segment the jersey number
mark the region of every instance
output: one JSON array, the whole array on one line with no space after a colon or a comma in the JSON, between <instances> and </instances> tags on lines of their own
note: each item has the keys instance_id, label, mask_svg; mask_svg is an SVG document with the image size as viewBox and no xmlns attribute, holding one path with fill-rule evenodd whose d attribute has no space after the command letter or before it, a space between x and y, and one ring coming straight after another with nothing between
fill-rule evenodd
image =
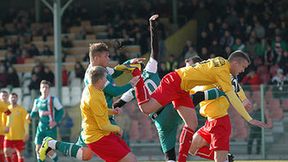
<instances>
[{"instance_id":1,"label":"jersey number","mask_svg":"<svg viewBox=\"0 0 288 162\"><path fill-rule=\"evenodd\" d=\"M153 94L151 93L158 87L154 81L150 79L146 79L148 80L145 80L145 86L148 88L149 94Z\"/></svg>"}]
</instances>

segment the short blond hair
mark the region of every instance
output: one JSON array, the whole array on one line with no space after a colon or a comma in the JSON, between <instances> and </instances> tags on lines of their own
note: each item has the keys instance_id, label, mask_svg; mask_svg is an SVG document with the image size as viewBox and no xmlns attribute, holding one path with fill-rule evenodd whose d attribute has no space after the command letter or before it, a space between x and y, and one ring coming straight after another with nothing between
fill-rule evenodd
<instances>
[{"instance_id":1,"label":"short blond hair","mask_svg":"<svg viewBox=\"0 0 288 162\"><path fill-rule=\"evenodd\" d=\"M109 49L107 45L105 43L101 42L99 43L94 43L90 44L89 51L89 56L90 60L94 60L92 59L96 56L98 56L96 55L102 52L109 51Z\"/></svg>"},{"instance_id":2,"label":"short blond hair","mask_svg":"<svg viewBox=\"0 0 288 162\"><path fill-rule=\"evenodd\" d=\"M94 84L97 83L99 80L106 76L107 72L105 68L101 66L95 66L93 67L88 71L88 75L89 79L93 85Z\"/></svg>"},{"instance_id":3,"label":"short blond hair","mask_svg":"<svg viewBox=\"0 0 288 162\"><path fill-rule=\"evenodd\" d=\"M247 53L244 52L240 50L235 50L237 51L232 52L228 58L229 61L233 61L234 60L238 62L240 62L244 60L246 60L250 65L251 61L250 58Z\"/></svg>"}]
</instances>

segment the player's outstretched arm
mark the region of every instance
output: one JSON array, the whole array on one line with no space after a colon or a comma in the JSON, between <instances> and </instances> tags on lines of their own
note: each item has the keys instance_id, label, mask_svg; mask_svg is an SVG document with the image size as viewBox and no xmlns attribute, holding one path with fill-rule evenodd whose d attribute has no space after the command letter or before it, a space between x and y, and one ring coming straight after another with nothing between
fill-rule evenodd
<instances>
[{"instance_id":1,"label":"player's outstretched arm","mask_svg":"<svg viewBox=\"0 0 288 162\"><path fill-rule=\"evenodd\" d=\"M158 34L157 29L157 21L159 16L158 14L154 14L156 15L152 15L149 19L150 29L150 34L151 48L151 52L150 57L156 60L158 60L159 52Z\"/></svg>"},{"instance_id":2,"label":"player's outstretched arm","mask_svg":"<svg viewBox=\"0 0 288 162\"><path fill-rule=\"evenodd\" d=\"M251 124L255 126L262 127L266 128L268 126L263 122L259 121L252 118L246 110L234 91L230 91L226 93L226 95L228 98L230 102L240 115L247 121Z\"/></svg>"}]
</instances>

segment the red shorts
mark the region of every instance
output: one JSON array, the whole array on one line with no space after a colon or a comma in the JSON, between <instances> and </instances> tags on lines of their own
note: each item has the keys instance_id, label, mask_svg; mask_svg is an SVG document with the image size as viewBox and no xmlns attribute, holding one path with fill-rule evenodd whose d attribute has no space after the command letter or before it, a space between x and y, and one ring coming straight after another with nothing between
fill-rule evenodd
<instances>
[{"instance_id":1,"label":"red shorts","mask_svg":"<svg viewBox=\"0 0 288 162\"><path fill-rule=\"evenodd\" d=\"M204 126L200 128L197 132L200 136L206 140L210 145L210 149L213 150L223 150L228 151L230 150L229 139L231 132L231 126L230 119L228 115L212 120L207 120Z\"/></svg>"},{"instance_id":2,"label":"red shorts","mask_svg":"<svg viewBox=\"0 0 288 162\"><path fill-rule=\"evenodd\" d=\"M4 148L10 148L15 149L20 151L24 150L25 146L25 144L23 140L4 140Z\"/></svg>"},{"instance_id":3,"label":"red shorts","mask_svg":"<svg viewBox=\"0 0 288 162\"><path fill-rule=\"evenodd\" d=\"M4 140L5 136L4 135L0 135L0 150L3 150L4 148Z\"/></svg>"},{"instance_id":4,"label":"red shorts","mask_svg":"<svg viewBox=\"0 0 288 162\"><path fill-rule=\"evenodd\" d=\"M184 106L192 108L194 108L193 102L190 96L189 92L187 92L181 89L180 84L181 86L181 79L178 74L177 72L171 72L164 76L161 81L160 84L156 90L152 93L151 97L158 101L163 107L171 102L172 102L174 106L174 108L178 108L180 106Z\"/></svg>"},{"instance_id":5,"label":"red shorts","mask_svg":"<svg viewBox=\"0 0 288 162\"><path fill-rule=\"evenodd\" d=\"M119 161L123 158L129 153L131 152L130 148L128 146L125 141L118 136L113 133L111 133L107 136L102 137L100 140L99 140L95 142L88 144L87 145L94 153L107 162L114 162Z\"/></svg>"}]
</instances>

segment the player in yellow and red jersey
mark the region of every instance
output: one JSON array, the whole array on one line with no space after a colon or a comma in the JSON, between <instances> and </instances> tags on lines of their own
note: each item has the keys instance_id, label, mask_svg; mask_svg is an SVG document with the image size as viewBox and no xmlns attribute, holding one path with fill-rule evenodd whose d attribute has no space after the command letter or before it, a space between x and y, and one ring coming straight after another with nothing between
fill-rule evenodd
<instances>
[{"instance_id":1,"label":"player in yellow and red jersey","mask_svg":"<svg viewBox=\"0 0 288 162\"><path fill-rule=\"evenodd\" d=\"M8 108L11 112L11 114L7 117L7 121L5 131L6 135L5 133L4 148L6 161L8 162L12 161L11 158L12 158L12 154L16 151L18 162L24 162L24 158L23 153L25 146L25 141L27 141L29 137L29 125L28 114L25 108L17 104L18 96L16 93L11 93L9 97L10 104Z\"/></svg>"},{"instance_id":2,"label":"player in yellow and red jersey","mask_svg":"<svg viewBox=\"0 0 288 162\"><path fill-rule=\"evenodd\" d=\"M0 161L5 161L4 150L4 141L5 135L4 131L5 127L5 123L6 115L9 115L11 113L9 109L8 108L9 103L8 100L9 95L7 91L2 90L1 92L0 90Z\"/></svg>"},{"instance_id":3,"label":"player in yellow and red jersey","mask_svg":"<svg viewBox=\"0 0 288 162\"><path fill-rule=\"evenodd\" d=\"M181 133L179 141L180 142L178 162L185 162L188 155L188 152L194 132L198 124L196 114L192 100L189 94L189 90L200 85L204 85L219 84L219 85L225 93L231 103L246 121L253 125L262 127L266 127L266 124L260 121L252 119L245 109L242 103L234 91L231 82L231 75L236 76L247 68L250 63L250 59L248 55L241 51L234 51L227 60L221 57L213 58L191 66L178 69L170 73L163 77L159 86L150 96L142 78L141 77L141 73L139 69L134 69L132 73L133 76L139 76L140 79L135 88L136 96L140 110L147 114L154 112L172 101L174 107L184 121L184 126Z\"/></svg>"},{"instance_id":4,"label":"player in yellow and red jersey","mask_svg":"<svg viewBox=\"0 0 288 162\"><path fill-rule=\"evenodd\" d=\"M193 155L197 155L201 157L219 162L233 162L233 154L228 154L229 148L229 139L231 131L231 125L227 110L228 110L230 104L225 96L211 100L207 100L200 102L200 109L199 111L201 115L207 118L206 124L202 127L194 134L192 142L189 153ZM246 109L250 109L252 105L245 95L244 91L238 83L237 78L231 76L231 82L235 91L239 97ZM189 92L193 93L195 91L205 91L206 90L211 91L215 89L215 87L222 88L215 85L209 85L207 86L198 86L194 88ZM185 63L189 66L193 65L196 60L200 60L196 57L191 58L192 62Z\"/></svg>"},{"instance_id":5,"label":"player in yellow and red jersey","mask_svg":"<svg viewBox=\"0 0 288 162\"><path fill-rule=\"evenodd\" d=\"M108 162L125 161L129 162L133 162L137 161L135 156L125 142L120 136L123 134L123 130L117 125L112 125L109 119L108 115L117 114L119 109L110 110L108 109L104 94L103 89L107 80L106 78L107 72L104 67L96 66L89 69L89 79L92 83L86 86L82 94L81 103L80 105L82 117L82 126L83 130L82 135L84 141L91 150L97 155L104 160Z\"/></svg>"}]
</instances>

